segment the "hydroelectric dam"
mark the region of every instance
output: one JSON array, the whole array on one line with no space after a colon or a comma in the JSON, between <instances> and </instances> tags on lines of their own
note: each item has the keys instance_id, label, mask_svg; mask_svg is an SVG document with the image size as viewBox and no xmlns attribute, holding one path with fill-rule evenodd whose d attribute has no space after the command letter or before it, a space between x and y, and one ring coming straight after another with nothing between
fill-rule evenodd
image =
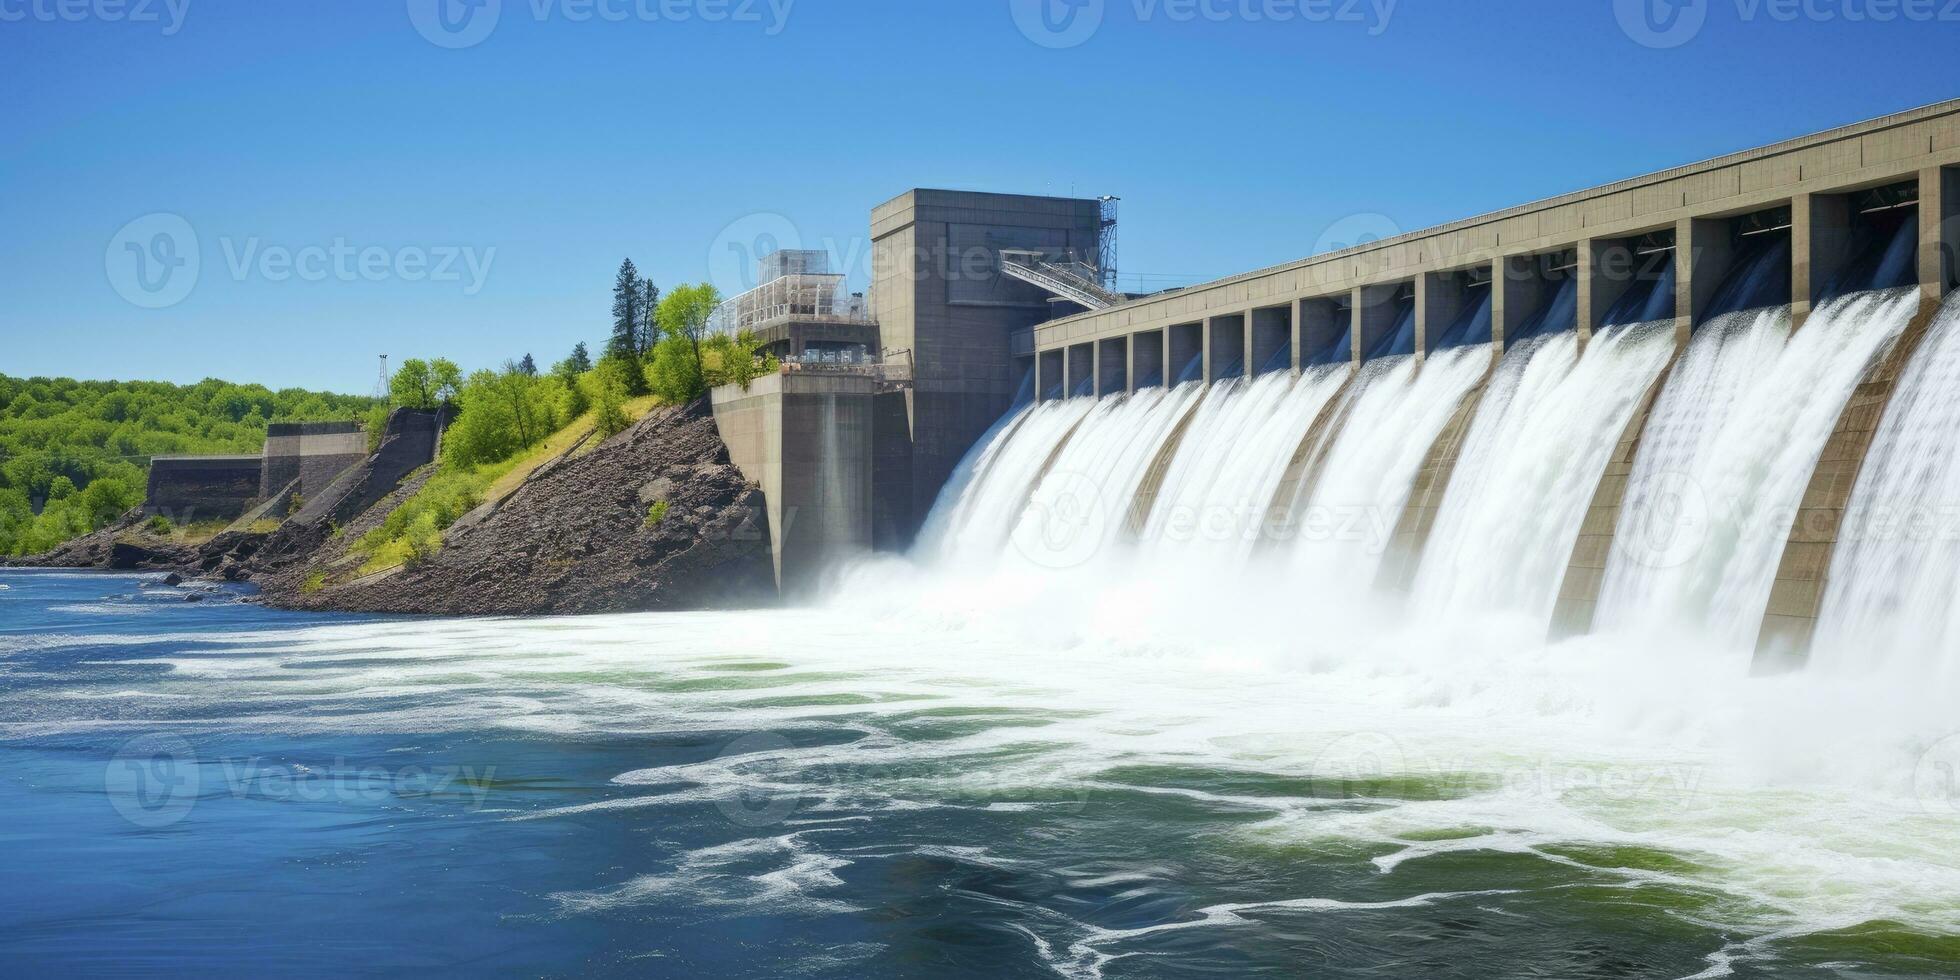
<instances>
[{"instance_id":1,"label":"hydroelectric dam","mask_svg":"<svg viewBox=\"0 0 1960 980\"><path fill-rule=\"evenodd\" d=\"M916 376L897 386L788 373L757 391L715 393L736 461L764 478L773 510L806 511L779 539L779 563L906 541L921 561L1025 569L1030 575L1241 574L1283 588L1438 615L1501 615L1558 637L1614 628L1677 629L1750 650L1767 666L1798 657L1935 656L1960 627L1960 303L1953 302L1960 231L1960 102L1948 102L1171 292L1133 298L1094 289L1096 202L916 191L873 214L879 249L917 249L926 229L956 245L960 228L1038 212L1047 232L975 237L999 262L978 287L943 265L885 257L872 290L884 350L907 346ZM1041 289L1059 317L1031 313L1024 291ZM892 500L918 503L901 519Z\"/></svg>"}]
</instances>

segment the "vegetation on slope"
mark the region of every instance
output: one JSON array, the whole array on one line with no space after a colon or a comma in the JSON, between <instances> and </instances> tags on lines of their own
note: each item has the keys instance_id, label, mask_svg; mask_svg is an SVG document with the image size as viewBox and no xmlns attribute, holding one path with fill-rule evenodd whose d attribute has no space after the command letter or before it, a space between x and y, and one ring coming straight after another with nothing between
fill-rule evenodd
<instances>
[{"instance_id":1,"label":"vegetation on slope","mask_svg":"<svg viewBox=\"0 0 1960 980\"><path fill-rule=\"evenodd\" d=\"M262 447L268 422L357 418L374 405L373 399L294 389L274 391L258 385L238 385L212 378L187 387L159 382L87 382L61 378L17 378L0 375L0 555L37 554L100 528L142 502L150 458L157 455L255 453Z\"/></svg>"}]
</instances>

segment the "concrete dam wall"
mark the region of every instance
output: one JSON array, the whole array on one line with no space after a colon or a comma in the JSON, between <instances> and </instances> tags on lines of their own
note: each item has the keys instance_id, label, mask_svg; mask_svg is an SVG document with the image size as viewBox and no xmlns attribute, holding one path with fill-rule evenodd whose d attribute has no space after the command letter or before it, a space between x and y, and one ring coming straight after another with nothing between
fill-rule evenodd
<instances>
[{"instance_id":1,"label":"concrete dam wall","mask_svg":"<svg viewBox=\"0 0 1960 980\"><path fill-rule=\"evenodd\" d=\"M1020 362L1036 395L975 449L942 497L917 550L927 561L1037 573L1251 568L1293 587L1445 618L1499 615L1554 635L1681 630L1726 649L1751 651L1763 668L1832 657L1899 608L1941 625L1950 614L1897 569L1951 583L1954 561L1900 521L1960 506L1960 437L1943 407L1960 399L1960 313L1954 257L1960 238L1960 104L1947 103L1041 325Z\"/></svg>"}]
</instances>

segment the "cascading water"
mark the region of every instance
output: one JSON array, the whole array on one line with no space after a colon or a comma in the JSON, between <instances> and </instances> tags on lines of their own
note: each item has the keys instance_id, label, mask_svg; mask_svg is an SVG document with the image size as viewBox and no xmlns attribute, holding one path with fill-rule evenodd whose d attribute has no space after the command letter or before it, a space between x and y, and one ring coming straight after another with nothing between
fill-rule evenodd
<instances>
[{"instance_id":1,"label":"cascading water","mask_svg":"<svg viewBox=\"0 0 1960 980\"><path fill-rule=\"evenodd\" d=\"M1011 534L1012 552L1036 567L1054 569L1073 568L1097 557L1107 557L1126 531L1128 512L1151 463L1202 393L1202 386L1188 383L1168 392L1160 388L1140 390L1127 396L1106 398L1097 403L1043 474Z\"/></svg>"},{"instance_id":2,"label":"cascading water","mask_svg":"<svg viewBox=\"0 0 1960 980\"><path fill-rule=\"evenodd\" d=\"M1609 328L1595 335L1581 358L1575 333L1565 332L1539 337L1507 352L1488 388L1459 458L1439 515L1424 552L1415 587L1416 607L1447 618L1487 611L1518 612L1547 624L1586 510L1621 433L1673 351L1673 321L1662 321Z\"/></svg>"},{"instance_id":3,"label":"cascading water","mask_svg":"<svg viewBox=\"0 0 1960 980\"><path fill-rule=\"evenodd\" d=\"M1814 668L1838 675L1891 671L1916 683L1951 682L1960 672L1954 652L1960 645L1960 293L1955 293L1938 312L1921 347L1900 379L1851 495L1831 564L1812 648Z\"/></svg>"},{"instance_id":4,"label":"cascading water","mask_svg":"<svg viewBox=\"0 0 1960 980\"><path fill-rule=\"evenodd\" d=\"M1148 555L1179 559L1207 557L1230 569L1249 554L1265 526L1268 512L1291 456L1349 372L1347 365L1310 366L1298 380L1284 372L1262 376L1247 386L1236 384L1216 386L1193 421L1173 458L1145 526L1143 538Z\"/></svg>"},{"instance_id":5,"label":"cascading water","mask_svg":"<svg viewBox=\"0 0 1960 980\"><path fill-rule=\"evenodd\" d=\"M917 552L927 559L945 563L989 565L997 561L1039 477L1062 444L1100 402L1089 398L1043 402L1026 410L1008 426L997 427L992 437L976 449L976 461L962 484L949 486L941 496L942 504L921 536Z\"/></svg>"},{"instance_id":6,"label":"cascading water","mask_svg":"<svg viewBox=\"0 0 1960 980\"><path fill-rule=\"evenodd\" d=\"M1597 625L1603 628L1678 627L1693 630L1732 650L1753 648L1794 515L1839 413L1876 356L1903 330L1918 306L1914 290L1855 293L1827 303L1791 338L1787 311L1780 309L1730 314L1710 323L1695 337L1655 411L1626 498L1601 598Z\"/></svg>"},{"instance_id":7,"label":"cascading water","mask_svg":"<svg viewBox=\"0 0 1960 980\"><path fill-rule=\"evenodd\" d=\"M1393 530L1405 506L1424 457L1465 397L1490 368L1491 350L1487 344L1436 352L1420 364L1415 357L1391 357L1365 363L1349 394L1345 421L1318 467L1297 489L1289 519L1294 540L1288 546L1293 573L1308 587L1363 591L1374 581Z\"/></svg>"}]
</instances>

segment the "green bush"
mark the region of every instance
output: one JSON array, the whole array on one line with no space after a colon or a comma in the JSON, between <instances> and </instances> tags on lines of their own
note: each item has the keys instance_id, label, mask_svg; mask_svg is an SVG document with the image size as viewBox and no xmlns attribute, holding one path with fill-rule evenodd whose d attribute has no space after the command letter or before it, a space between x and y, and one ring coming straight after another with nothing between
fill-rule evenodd
<instances>
[{"instance_id":1,"label":"green bush","mask_svg":"<svg viewBox=\"0 0 1960 980\"><path fill-rule=\"evenodd\" d=\"M160 537L170 535L174 530L174 524L168 517L161 515L154 515L143 525L149 533Z\"/></svg>"},{"instance_id":2,"label":"green bush","mask_svg":"<svg viewBox=\"0 0 1960 980\"><path fill-rule=\"evenodd\" d=\"M663 521L668 512L669 506L667 501L663 500L655 502L649 506L643 527L652 528Z\"/></svg>"}]
</instances>

